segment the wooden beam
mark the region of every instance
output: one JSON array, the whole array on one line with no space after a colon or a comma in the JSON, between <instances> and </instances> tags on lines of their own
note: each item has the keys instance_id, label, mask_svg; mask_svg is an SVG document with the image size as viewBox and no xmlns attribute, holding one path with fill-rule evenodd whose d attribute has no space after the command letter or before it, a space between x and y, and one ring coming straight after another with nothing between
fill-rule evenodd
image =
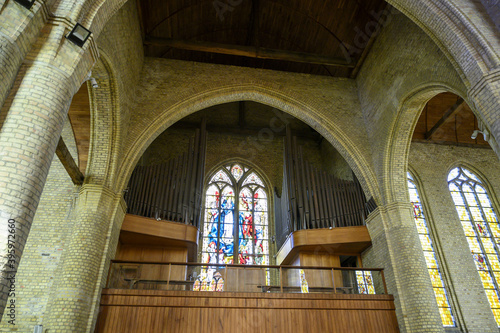
<instances>
[{"instance_id":1,"label":"wooden beam","mask_svg":"<svg viewBox=\"0 0 500 333\"><path fill-rule=\"evenodd\" d=\"M425 140L429 140L436 131L445 123L447 119L455 113L463 105L464 101L462 98L458 98L458 99L455 104L450 107L444 114L440 120L427 132L425 134Z\"/></svg>"},{"instance_id":2,"label":"wooden beam","mask_svg":"<svg viewBox=\"0 0 500 333\"><path fill-rule=\"evenodd\" d=\"M259 6L260 8L259 0L252 0L252 6L249 21L249 25L247 38L246 43L245 45L249 46L250 45L254 45L255 47L259 47L258 33L259 25L259 17L260 11Z\"/></svg>"},{"instance_id":3,"label":"wooden beam","mask_svg":"<svg viewBox=\"0 0 500 333\"><path fill-rule=\"evenodd\" d=\"M56 150L56 154L71 178L71 179L75 185L82 185L83 183L84 177L75 162L68 149L61 136L59 140Z\"/></svg>"},{"instance_id":4,"label":"wooden beam","mask_svg":"<svg viewBox=\"0 0 500 333\"><path fill-rule=\"evenodd\" d=\"M300 52L263 48L251 46L232 45L209 42L181 40L175 39L146 36L144 44L149 45L164 46L178 49L230 55L262 59L269 59L295 62L313 64L354 68L356 63L350 62L343 58Z\"/></svg>"},{"instance_id":5,"label":"wooden beam","mask_svg":"<svg viewBox=\"0 0 500 333\"><path fill-rule=\"evenodd\" d=\"M492 149L490 145L487 143L482 144L478 143L479 144L473 143L466 143L451 141L431 141L423 139L412 139L412 142L421 143L431 144L446 145L451 146L466 147L471 148L488 149Z\"/></svg>"},{"instance_id":6,"label":"wooden beam","mask_svg":"<svg viewBox=\"0 0 500 333\"><path fill-rule=\"evenodd\" d=\"M259 133L262 129L266 129L266 127L262 127L252 126L245 125L244 127L234 126L227 126L207 125L206 130L212 133L223 133L244 136L249 136L258 137ZM318 140L321 136L319 133L311 131L294 131L294 136L306 139ZM199 122L178 121L170 128L191 129L196 129L200 127ZM275 137L282 137L286 135L285 131L273 132Z\"/></svg>"}]
</instances>

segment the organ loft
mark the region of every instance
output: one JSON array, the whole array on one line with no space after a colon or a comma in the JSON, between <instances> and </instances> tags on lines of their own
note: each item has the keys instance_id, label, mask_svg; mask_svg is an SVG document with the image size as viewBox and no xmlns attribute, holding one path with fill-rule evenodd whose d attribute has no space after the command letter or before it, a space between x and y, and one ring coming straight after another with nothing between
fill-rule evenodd
<instances>
[{"instance_id":1,"label":"organ loft","mask_svg":"<svg viewBox=\"0 0 500 333\"><path fill-rule=\"evenodd\" d=\"M1 255L0 332L461 332L498 332L500 325L500 161L500 5L494 0L370 0L362 1L286 0L59 0L0 0L0 197Z\"/></svg>"}]
</instances>

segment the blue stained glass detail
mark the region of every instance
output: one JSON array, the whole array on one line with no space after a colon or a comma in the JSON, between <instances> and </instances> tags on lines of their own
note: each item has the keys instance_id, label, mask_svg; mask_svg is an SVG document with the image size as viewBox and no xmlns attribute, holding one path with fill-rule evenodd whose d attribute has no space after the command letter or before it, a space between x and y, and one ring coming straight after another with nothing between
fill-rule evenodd
<instances>
[{"instance_id":1,"label":"blue stained glass detail","mask_svg":"<svg viewBox=\"0 0 500 333\"><path fill-rule=\"evenodd\" d=\"M211 264L231 263L248 264L269 264L268 204L267 195L263 188L264 184L254 171L240 164L230 164L220 169L212 176L206 192L202 245L202 262ZM199 290L212 290L212 279L216 266L208 266L203 270L204 278L199 280ZM269 284L269 272L266 272L266 280Z\"/></svg>"}]
</instances>

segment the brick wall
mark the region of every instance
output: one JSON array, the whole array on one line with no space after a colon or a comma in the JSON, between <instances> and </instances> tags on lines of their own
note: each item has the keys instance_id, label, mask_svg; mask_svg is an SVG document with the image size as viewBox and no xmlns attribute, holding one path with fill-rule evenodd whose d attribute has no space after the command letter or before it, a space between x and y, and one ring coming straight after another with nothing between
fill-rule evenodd
<instances>
[{"instance_id":1,"label":"brick wall","mask_svg":"<svg viewBox=\"0 0 500 333\"><path fill-rule=\"evenodd\" d=\"M458 308L456 314L461 319L464 331L473 332L491 332L496 331L496 324L474 263L459 219L447 185L448 172L455 167L461 165L475 173L481 178L486 180L490 198L497 204L496 211L500 209L498 205L498 194L500 190L500 165L498 158L491 149L478 149L428 144L415 143L411 145L409 164L420 181L419 193L425 200L425 210L428 222L433 232L433 238L441 256L441 266L445 273L448 282L452 283L449 289L455 304Z\"/></svg>"}]
</instances>

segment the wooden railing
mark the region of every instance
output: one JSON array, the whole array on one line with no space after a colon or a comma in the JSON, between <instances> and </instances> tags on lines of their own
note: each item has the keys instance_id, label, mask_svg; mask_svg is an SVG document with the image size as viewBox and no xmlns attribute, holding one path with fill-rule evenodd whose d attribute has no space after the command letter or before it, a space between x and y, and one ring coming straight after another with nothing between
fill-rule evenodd
<instances>
[{"instance_id":1,"label":"wooden railing","mask_svg":"<svg viewBox=\"0 0 500 333\"><path fill-rule=\"evenodd\" d=\"M202 263L174 263L112 260L107 281L107 288L114 289L143 289L166 290L203 291L258 292L305 293L380 294L387 294L387 289L382 268L334 267L306 266L249 265L215 264L209 265Z\"/></svg>"}]
</instances>

